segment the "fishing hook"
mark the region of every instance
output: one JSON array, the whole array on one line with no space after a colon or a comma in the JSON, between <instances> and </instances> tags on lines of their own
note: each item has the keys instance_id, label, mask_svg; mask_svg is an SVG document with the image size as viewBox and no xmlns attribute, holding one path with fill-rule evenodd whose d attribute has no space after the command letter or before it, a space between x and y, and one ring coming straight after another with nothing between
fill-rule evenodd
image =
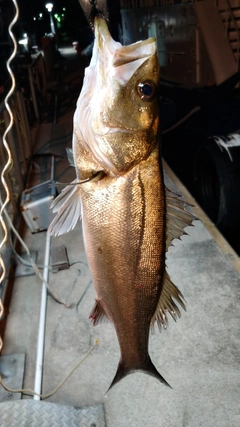
<instances>
[{"instance_id":1,"label":"fishing hook","mask_svg":"<svg viewBox=\"0 0 240 427\"><path fill-rule=\"evenodd\" d=\"M55 183L48 185L51 187L53 187L57 185L69 185L73 186L86 183L91 181L98 177L98 181L106 176L106 173L104 171L100 171L94 174L90 177L85 179L86 180L77 181L69 183L57 182L59 181L53 182Z\"/></svg>"}]
</instances>

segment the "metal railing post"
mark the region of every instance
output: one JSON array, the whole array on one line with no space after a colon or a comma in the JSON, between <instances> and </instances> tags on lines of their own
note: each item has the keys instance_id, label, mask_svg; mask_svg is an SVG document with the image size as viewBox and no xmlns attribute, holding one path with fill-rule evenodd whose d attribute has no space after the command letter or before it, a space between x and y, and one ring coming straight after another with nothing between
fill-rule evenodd
<instances>
[{"instance_id":1,"label":"metal railing post","mask_svg":"<svg viewBox=\"0 0 240 427\"><path fill-rule=\"evenodd\" d=\"M22 125L23 135L24 133L23 138L25 137L25 143L26 143L24 147L25 149L25 154L27 159L31 158L32 152L32 139L30 130L28 120L25 103L24 102L22 94L20 91L16 91L16 96L17 106L19 111L21 124Z\"/></svg>"}]
</instances>

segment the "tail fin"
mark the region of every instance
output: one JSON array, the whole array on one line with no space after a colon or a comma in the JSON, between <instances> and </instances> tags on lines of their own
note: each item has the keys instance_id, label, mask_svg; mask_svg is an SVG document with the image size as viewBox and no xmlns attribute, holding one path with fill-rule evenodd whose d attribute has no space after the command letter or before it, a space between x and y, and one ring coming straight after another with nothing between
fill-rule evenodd
<instances>
[{"instance_id":1,"label":"tail fin","mask_svg":"<svg viewBox=\"0 0 240 427\"><path fill-rule=\"evenodd\" d=\"M156 369L150 358L148 356L148 360L146 364L145 364L141 367L136 368L132 368L126 367L124 363L120 360L117 371L113 380L107 392L116 384L120 381L125 377L130 374L137 371L140 371L149 375L152 376L160 381L160 382L169 387L172 388Z\"/></svg>"}]
</instances>

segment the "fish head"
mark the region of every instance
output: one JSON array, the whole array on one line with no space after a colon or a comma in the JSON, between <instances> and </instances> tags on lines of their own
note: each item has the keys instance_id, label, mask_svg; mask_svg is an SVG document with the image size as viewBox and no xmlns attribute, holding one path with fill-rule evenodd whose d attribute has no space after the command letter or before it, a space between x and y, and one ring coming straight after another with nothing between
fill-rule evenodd
<instances>
[{"instance_id":1,"label":"fish head","mask_svg":"<svg viewBox=\"0 0 240 427\"><path fill-rule=\"evenodd\" d=\"M101 16L96 16L94 23L95 33L95 38L92 57L89 67L85 70L85 76L82 90L78 102L74 118L74 125L76 134L81 136L76 140L81 140L85 147L89 150L96 161L104 169L111 172L115 175L121 175L146 158L156 146L159 126L159 109L158 92L160 73L160 69L156 51L156 40L152 38L126 46L112 39L106 21Z\"/></svg>"}]
</instances>

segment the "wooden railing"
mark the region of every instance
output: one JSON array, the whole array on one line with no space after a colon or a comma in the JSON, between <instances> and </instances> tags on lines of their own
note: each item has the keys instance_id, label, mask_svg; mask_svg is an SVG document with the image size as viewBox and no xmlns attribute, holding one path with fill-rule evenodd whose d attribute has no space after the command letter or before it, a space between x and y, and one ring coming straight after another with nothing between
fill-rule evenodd
<instances>
[{"instance_id":1,"label":"wooden railing","mask_svg":"<svg viewBox=\"0 0 240 427\"><path fill-rule=\"evenodd\" d=\"M179 4L179 0L120 0L120 8L123 9L132 9L146 7L150 7L167 6L177 4ZM182 0L181 2L182 4L191 3L198 1L202 1L200 0Z\"/></svg>"},{"instance_id":2,"label":"wooden railing","mask_svg":"<svg viewBox=\"0 0 240 427\"><path fill-rule=\"evenodd\" d=\"M239 57L240 53L240 31L236 20L230 3L229 0L220 0L222 1L216 0L216 5L219 11L221 10L221 12L225 11L227 17L224 21L223 23L225 24L226 35L228 39L230 44L231 44L231 42L229 38L229 31L231 24L236 32L237 40L237 48L235 53L236 53L235 57L237 65L237 70L235 71L239 71L239 67L240 59ZM224 3L225 4L224 9L222 5L222 4ZM221 3L221 7L220 9L220 5Z\"/></svg>"}]
</instances>

